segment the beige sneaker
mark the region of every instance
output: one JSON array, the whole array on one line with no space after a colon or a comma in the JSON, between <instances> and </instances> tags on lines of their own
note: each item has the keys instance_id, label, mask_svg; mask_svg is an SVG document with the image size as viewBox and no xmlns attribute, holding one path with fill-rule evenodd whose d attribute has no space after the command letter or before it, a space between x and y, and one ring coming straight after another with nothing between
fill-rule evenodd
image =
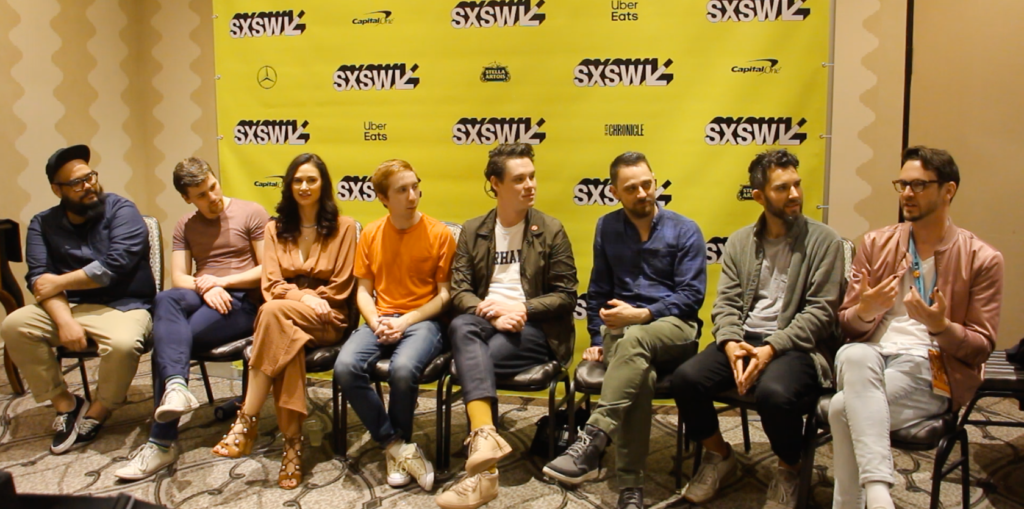
<instances>
[{"instance_id":1,"label":"beige sneaker","mask_svg":"<svg viewBox=\"0 0 1024 509\"><path fill-rule=\"evenodd\" d=\"M400 457L392 456L389 451L391 449L386 449L385 453L387 473L387 482L389 486L396 488L402 487L410 483L412 479L405 464Z\"/></svg>"},{"instance_id":2,"label":"beige sneaker","mask_svg":"<svg viewBox=\"0 0 1024 509\"><path fill-rule=\"evenodd\" d=\"M418 445L414 443L407 443L401 449L399 459L404 466L405 470L415 478L420 486L424 491L429 491L433 488L434 476L434 472L432 464L424 457L422 451Z\"/></svg>"},{"instance_id":3,"label":"beige sneaker","mask_svg":"<svg viewBox=\"0 0 1024 509\"><path fill-rule=\"evenodd\" d=\"M511 446L500 436L494 426L484 426L471 432L465 442L468 446L468 455L465 466L467 477L471 477L477 474L491 469L500 459L509 454L512 450Z\"/></svg>"},{"instance_id":4,"label":"beige sneaker","mask_svg":"<svg viewBox=\"0 0 1024 509\"><path fill-rule=\"evenodd\" d=\"M739 472L736 454L729 444L729 455L725 458L706 449L704 451L700 467L697 473L685 487L683 491L683 498L690 502L700 504L712 498L717 492L719 487L737 476Z\"/></svg>"},{"instance_id":5,"label":"beige sneaker","mask_svg":"<svg viewBox=\"0 0 1024 509\"><path fill-rule=\"evenodd\" d=\"M434 500L441 509L476 509L488 503L496 498L498 494L498 473L483 472L472 476L468 475L456 483L449 489L439 494Z\"/></svg>"}]
</instances>

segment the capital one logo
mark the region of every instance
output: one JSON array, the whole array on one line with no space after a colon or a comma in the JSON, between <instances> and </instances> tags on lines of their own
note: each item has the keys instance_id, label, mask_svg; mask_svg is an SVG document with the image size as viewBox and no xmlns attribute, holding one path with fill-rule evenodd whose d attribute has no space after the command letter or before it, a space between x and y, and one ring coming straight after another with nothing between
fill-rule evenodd
<instances>
[{"instance_id":1,"label":"capital one logo","mask_svg":"<svg viewBox=\"0 0 1024 509\"><path fill-rule=\"evenodd\" d=\"M706 5L706 18L713 23L726 22L779 21L803 21L810 13L810 8L802 7L805 0L709 0Z\"/></svg>"},{"instance_id":2,"label":"capital one logo","mask_svg":"<svg viewBox=\"0 0 1024 509\"><path fill-rule=\"evenodd\" d=\"M234 142L239 145L305 145L310 140L310 134L304 131L309 124L308 121L299 122L294 120L242 120L237 123L234 130Z\"/></svg>"},{"instance_id":3,"label":"capital one logo","mask_svg":"<svg viewBox=\"0 0 1024 509\"><path fill-rule=\"evenodd\" d=\"M236 13L229 23L229 35L233 38L291 36L301 35L307 27L301 20L305 14L304 10L295 15L292 10L283 11L240 13Z\"/></svg>"},{"instance_id":4,"label":"capital one logo","mask_svg":"<svg viewBox=\"0 0 1024 509\"><path fill-rule=\"evenodd\" d=\"M452 127L452 141L458 145L486 145L512 143L525 143L533 145L537 145L543 142L547 135L539 129L546 123L542 117L533 123L532 117L504 118L493 117L487 118L467 118L463 117Z\"/></svg>"},{"instance_id":5,"label":"capital one logo","mask_svg":"<svg viewBox=\"0 0 1024 509\"><path fill-rule=\"evenodd\" d=\"M524 27L536 27L543 23L546 18L546 14L538 12L546 1L540 0L531 5L531 0L491 0L487 1L460 1L451 12L451 26L456 29L471 28L511 27L517 25Z\"/></svg>"},{"instance_id":6,"label":"capital one logo","mask_svg":"<svg viewBox=\"0 0 1024 509\"><path fill-rule=\"evenodd\" d=\"M364 201L368 202L376 199L376 195L371 180L371 176L353 176L349 175L341 178L338 182L336 188L336 194L338 199L342 201Z\"/></svg>"},{"instance_id":7,"label":"capital one logo","mask_svg":"<svg viewBox=\"0 0 1024 509\"><path fill-rule=\"evenodd\" d=\"M718 116L706 125L704 141L709 145L775 145L790 146L799 145L806 141L807 134L799 131L808 122L804 117L795 122L793 117L724 117Z\"/></svg>"},{"instance_id":8,"label":"capital one logo","mask_svg":"<svg viewBox=\"0 0 1024 509\"><path fill-rule=\"evenodd\" d=\"M413 64L409 66L405 63L395 63L393 64L344 64L338 67L333 76L333 86L336 91L342 91L357 90L361 91L374 90L414 90L420 83L420 78L413 75L419 68L418 64Z\"/></svg>"},{"instance_id":9,"label":"capital one logo","mask_svg":"<svg viewBox=\"0 0 1024 509\"><path fill-rule=\"evenodd\" d=\"M580 206L600 205L598 206L614 206L620 202L611 194L611 183L610 178L583 178L573 189L573 203ZM672 195L665 193L666 189L672 185L671 180L666 180L655 192L656 201L662 206L668 205L672 200Z\"/></svg>"},{"instance_id":10,"label":"capital one logo","mask_svg":"<svg viewBox=\"0 0 1024 509\"><path fill-rule=\"evenodd\" d=\"M665 72L674 62L669 58L660 66L658 58L641 58L629 59L619 58L607 59L583 59L574 69L574 84L579 87L609 87L621 84L625 86L666 86L674 80L674 74Z\"/></svg>"}]
</instances>

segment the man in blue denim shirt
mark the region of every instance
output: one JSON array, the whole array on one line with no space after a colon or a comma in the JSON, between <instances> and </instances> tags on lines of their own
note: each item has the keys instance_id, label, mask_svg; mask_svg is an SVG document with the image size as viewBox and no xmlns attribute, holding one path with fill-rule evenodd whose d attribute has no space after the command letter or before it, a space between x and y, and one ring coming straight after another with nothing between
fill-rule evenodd
<instances>
[{"instance_id":1,"label":"man in blue denim shirt","mask_svg":"<svg viewBox=\"0 0 1024 509\"><path fill-rule=\"evenodd\" d=\"M544 468L545 473L564 482L577 484L598 476L601 452L611 440L615 442L617 474L620 491L618 508L641 509L644 465L649 451L652 402L657 371L672 370L696 353L701 322L697 313L704 301L706 282L706 246L697 223L675 212L657 208L656 182L645 155L627 151L612 162L610 172L613 196L623 204L622 209L606 215L598 221L594 244L594 259L588 294L588 327L592 340L583 357L585 361L606 362L607 369L598 406L576 443Z\"/></svg>"},{"instance_id":2,"label":"man in blue denim shirt","mask_svg":"<svg viewBox=\"0 0 1024 509\"><path fill-rule=\"evenodd\" d=\"M54 194L61 199L60 204L36 215L28 227L26 240L27 282L38 304L23 307L6 317L0 331L8 351L24 376L37 402L51 401L58 414L53 426L57 432L51 447L53 454L62 454L74 445L92 441L111 412L123 404L143 350L143 339L152 326L149 309L156 287L148 259L149 252L148 229L136 206L130 201L117 195L103 193L97 174L88 165L91 150L83 144L55 151L45 168ZM75 352L87 348L87 340L95 341L101 358L96 401L90 402L69 392L52 348L62 346Z\"/></svg>"}]
</instances>

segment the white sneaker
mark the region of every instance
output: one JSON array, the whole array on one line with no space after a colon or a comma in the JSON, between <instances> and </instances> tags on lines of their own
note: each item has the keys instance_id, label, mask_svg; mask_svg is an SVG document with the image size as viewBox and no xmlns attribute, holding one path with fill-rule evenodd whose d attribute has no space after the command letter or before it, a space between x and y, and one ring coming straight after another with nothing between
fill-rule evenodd
<instances>
[{"instance_id":1,"label":"white sneaker","mask_svg":"<svg viewBox=\"0 0 1024 509\"><path fill-rule=\"evenodd\" d=\"M402 487L410 483L412 479L405 464L401 455L397 457L391 455L387 448L385 453L387 468L387 482L389 486L397 488Z\"/></svg>"},{"instance_id":2,"label":"white sneaker","mask_svg":"<svg viewBox=\"0 0 1024 509\"><path fill-rule=\"evenodd\" d=\"M418 445L414 443L408 443L401 448L400 455L400 461L404 464L405 470L415 478L420 486L425 491L429 491L432 489L434 480L434 472L432 464L424 458L422 451Z\"/></svg>"},{"instance_id":3,"label":"white sneaker","mask_svg":"<svg viewBox=\"0 0 1024 509\"><path fill-rule=\"evenodd\" d=\"M156 410L154 416L154 420L159 423L166 423L178 418L197 409L200 405L197 400L185 386L175 383L164 393L160 406Z\"/></svg>"},{"instance_id":4,"label":"white sneaker","mask_svg":"<svg viewBox=\"0 0 1024 509\"><path fill-rule=\"evenodd\" d=\"M785 468L777 467L775 477L771 482L767 494L766 503L763 509L792 509L796 507L797 492L799 484L799 478L797 473Z\"/></svg>"},{"instance_id":5,"label":"white sneaker","mask_svg":"<svg viewBox=\"0 0 1024 509\"><path fill-rule=\"evenodd\" d=\"M700 504L714 497L721 485L731 480L738 472L738 464L735 452L729 444L729 455L725 458L717 454L705 449L703 455L700 468L696 474L686 486L683 492L683 498L690 502Z\"/></svg>"},{"instance_id":6,"label":"white sneaker","mask_svg":"<svg viewBox=\"0 0 1024 509\"><path fill-rule=\"evenodd\" d=\"M172 446L165 452L151 442L147 442L129 455L130 462L124 467L114 472L115 477L125 481L138 481L148 478L176 461L178 455L176 447Z\"/></svg>"}]
</instances>

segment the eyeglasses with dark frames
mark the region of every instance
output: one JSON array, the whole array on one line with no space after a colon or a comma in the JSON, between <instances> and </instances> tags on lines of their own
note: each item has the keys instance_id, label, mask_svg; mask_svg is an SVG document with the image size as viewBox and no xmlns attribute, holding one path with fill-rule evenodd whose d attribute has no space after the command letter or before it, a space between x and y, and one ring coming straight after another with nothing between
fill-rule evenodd
<instances>
[{"instance_id":1,"label":"eyeglasses with dark frames","mask_svg":"<svg viewBox=\"0 0 1024 509\"><path fill-rule=\"evenodd\" d=\"M73 191L78 192L82 191L87 183L90 187L94 187L97 183L98 179L98 175L94 170L81 178L74 179L67 182L54 182L55 185L70 187Z\"/></svg>"},{"instance_id":2,"label":"eyeglasses with dark frames","mask_svg":"<svg viewBox=\"0 0 1024 509\"><path fill-rule=\"evenodd\" d=\"M909 181L896 179L891 182L897 192L902 193L909 187L915 194L923 192L927 185L935 183L941 183L941 180L917 180Z\"/></svg>"}]
</instances>

